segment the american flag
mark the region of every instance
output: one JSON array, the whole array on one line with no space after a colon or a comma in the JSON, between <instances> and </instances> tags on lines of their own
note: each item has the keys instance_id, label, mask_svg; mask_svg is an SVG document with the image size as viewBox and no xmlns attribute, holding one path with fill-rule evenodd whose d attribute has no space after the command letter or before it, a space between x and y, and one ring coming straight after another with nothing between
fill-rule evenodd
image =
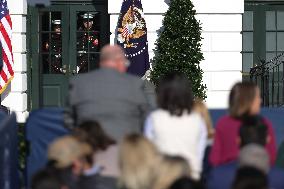
<instances>
[{"instance_id":1,"label":"american flag","mask_svg":"<svg viewBox=\"0 0 284 189\"><path fill-rule=\"evenodd\" d=\"M0 28L0 38L2 49L2 56L3 66L1 71L0 72L0 94L5 90L7 86L13 78L14 74L13 68L14 62L12 50L12 41L11 43L12 35L12 23L7 4L7 0L0 0Z\"/></svg>"},{"instance_id":2,"label":"american flag","mask_svg":"<svg viewBox=\"0 0 284 189\"><path fill-rule=\"evenodd\" d=\"M127 25L125 25L122 32L122 36L125 38L130 34L128 29Z\"/></svg>"}]
</instances>

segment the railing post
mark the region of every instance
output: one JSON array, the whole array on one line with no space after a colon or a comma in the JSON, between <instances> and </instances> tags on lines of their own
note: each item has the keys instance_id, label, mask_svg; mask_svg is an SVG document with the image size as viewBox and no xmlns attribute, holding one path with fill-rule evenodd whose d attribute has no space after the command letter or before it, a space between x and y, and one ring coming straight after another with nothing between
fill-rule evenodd
<instances>
[{"instance_id":1,"label":"railing post","mask_svg":"<svg viewBox=\"0 0 284 189\"><path fill-rule=\"evenodd\" d=\"M267 62L263 61L265 60L260 60L260 65L256 65L256 66L250 69L250 81L255 83L260 87L262 99L263 101L263 106L279 106L284 105L284 61L282 61L284 58L284 52ZM283 67L280 69L281 65ZM270 80L270 76L272 77ZM279 88L282 87L282 89ZM274 93L276 92L277 94ZM282 98L281 96L282 93Z\"/></svg>"}]
</instances>

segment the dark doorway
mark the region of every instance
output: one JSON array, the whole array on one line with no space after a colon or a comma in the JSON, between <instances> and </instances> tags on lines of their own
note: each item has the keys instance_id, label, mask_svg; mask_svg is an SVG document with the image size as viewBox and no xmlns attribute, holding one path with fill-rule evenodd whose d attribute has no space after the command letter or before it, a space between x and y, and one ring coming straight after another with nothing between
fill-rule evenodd
<instances>
[{"instance_id":1,"label":"dark doorway","mask_svg":"<svg viewBox=\"0 0 284 189\"><path fill-rule=\"evenodd\" d=\"M30 71L29 74L29 93L30 109L34 109L42 107L64 107L66 103L66 99L68 91L68 83L70 78L78 74L81 74L98 68L99 52L102 46L109 43L109 16L107 10L107 2L79 1L52 1L51 6L43 8L29 7L28 20L28 43Z\"/></svg>"}]
</instances>

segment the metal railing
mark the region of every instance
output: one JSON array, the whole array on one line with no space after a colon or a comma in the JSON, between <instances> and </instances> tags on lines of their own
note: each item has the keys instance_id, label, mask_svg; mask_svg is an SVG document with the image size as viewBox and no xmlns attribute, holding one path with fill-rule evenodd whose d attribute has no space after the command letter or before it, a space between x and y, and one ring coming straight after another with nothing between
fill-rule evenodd
<instances>
[{"instance_id":1,"label":"metal railing","mask_svg":"<svg viewBox=\"0 0 284 189\"><path fill-rule=\"evenodd\" d=\"M250 80L255 83L260 87L263 105L263 106L268 107L279 107L284 105L284 78L283 73L284 69L284 52L267 62L263 61L260 61L260 64L255 66L254 67L250 69Z\"/></svg>"}]
</instances>

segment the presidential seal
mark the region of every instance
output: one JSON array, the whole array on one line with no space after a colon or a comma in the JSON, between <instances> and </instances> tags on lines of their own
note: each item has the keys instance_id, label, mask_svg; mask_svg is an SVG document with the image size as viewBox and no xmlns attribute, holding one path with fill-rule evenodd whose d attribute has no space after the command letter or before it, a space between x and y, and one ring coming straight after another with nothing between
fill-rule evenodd
<instances>
[{"instance_id":1,"label":"presidential seal","mask_svg":"<svg viewBox=\"0 0 284 189\"><path fill-rule=\"evenodd\" d=\"M133 5L131 6L130 6L127 12L123 15L121 27L118 27L118 34L117 38L119 43L123 43L124 48L137 48L138 46L138 42L134 39L138 39L147 34L146 24L145 20L143 16L143 10L138 8L134 5Z\"/></svg>"}]
</instances>

